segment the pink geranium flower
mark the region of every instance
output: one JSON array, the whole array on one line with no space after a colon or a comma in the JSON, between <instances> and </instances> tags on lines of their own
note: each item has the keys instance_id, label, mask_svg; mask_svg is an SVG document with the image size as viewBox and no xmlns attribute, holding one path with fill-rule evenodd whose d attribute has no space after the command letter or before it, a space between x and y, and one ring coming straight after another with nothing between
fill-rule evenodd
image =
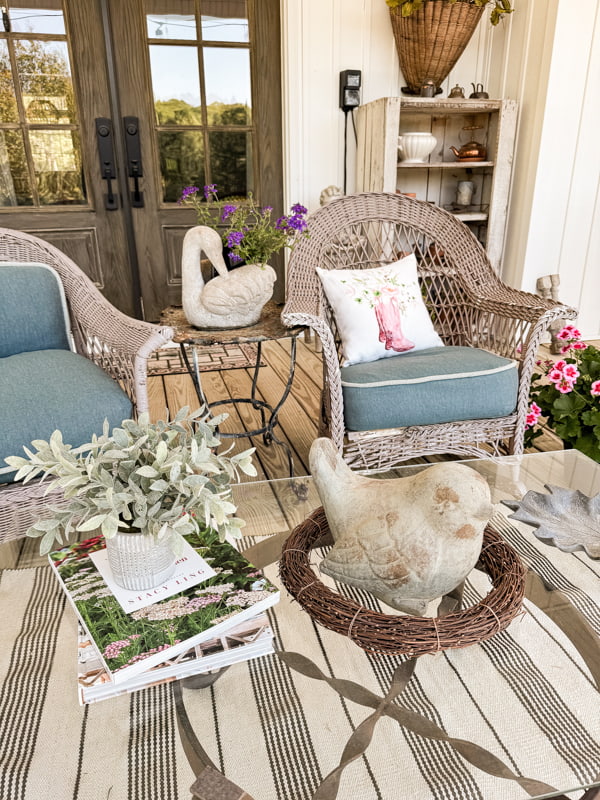
<instances>
[{"instance_id":1,"label":"pink geranium flower","mask_svg":"<svg viewBox=\"0 0 600 800\"><path fill-rule=\"evenodd\" d=\"M591 395L596 396L600 396L600 380L597 380L592 383L590 391Z\"/></svg>"},{"instance_id":2,"label":"pink geranium flower","mask_svg":"<svg viewBox=\"0 0 600 800\"><path fill-rule=\"evenodd\" d=\"M588 346L585 342L579 341L574 343L573 343L572 347L576 350L583 350L587 348Z\"/></svg>"},{"instance_id":3,"label":"pink geranium flower","mask_svg":"<svg viewBox=\"0 0 600 800\"><path fill-rule=\"evenodd\" d=\"M534 402L532 402L529 409L529 412L526 417L526 427L533 427L537 424L539 417L541 414L541 408Z\"/></svg>"},{"instance_id":4,"label":"pink geranium flower","mask_svg":"<svg viewBox=\"0 0 600 800\"><path fill-rule=\"evenodd\" d=\"M563 370L563 374L568 380L575 381L579 377L580 373L576 366L573 364L567 364Z\"/></svg>"},{"instance_id":5,"label":"pink geranium flower","mask_svg":"<svg viewBox=\"0 0 600 800\"><path fill-rule=\"evenodd\" d=\"M548 374L548 380L553 383L557 383L563 379L563 375L562 371L556 369L552 369Z\"/></svg>"},{"instance_id":6,"label":"pink geranium flower","mask_svg":"<svg viewBox=\"0 0 600 800\"><path fill-rule=\"evenodd\" d=\"M561 373L564 369L566 365L567 367L567 362L563 359L559 360L554 363L554 369L559 370Z\"/></svg>"},{"instance_id":7,"label":"pink geranium flower","mask_svg":"<svg viewBox=\"0 0 600 800\"><path fill-rule=\"evenodd\" d=\"M581 333L575 326L571 324L567 324L558 332L557 337L562 340L573 339L581 339Z\"/></svg>"},{"instance_id":8,"label":"pink geranium flower","mask_svg":"<svg viewBox=\"0 0 600 800\"><path fill-rule=\"evenodd\" d=\"M570 393L573 389L573 383L564 377L562 380L555 384L557 390L563 394Z\"/></svg>"}]
</instances>

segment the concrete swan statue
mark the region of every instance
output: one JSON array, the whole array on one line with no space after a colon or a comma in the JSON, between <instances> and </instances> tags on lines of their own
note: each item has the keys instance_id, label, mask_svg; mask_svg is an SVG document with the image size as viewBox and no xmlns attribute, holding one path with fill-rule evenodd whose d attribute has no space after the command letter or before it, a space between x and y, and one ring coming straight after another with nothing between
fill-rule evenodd
<instances>
[{"instance_id":1,"label":"concrete swan statue","mask_svg":"<svg viewBox=\"0 0 600 800\"><path fill-rule=\"evenodd\" d=\"M477 562L482 547L483 531L493 511L488 483L471 467L454 462L438 463L408 478L374 479L354 473L343 460L330 439L318 438L312 444L309 457L311 470L335 544L320 565L320 570L338 580L371 592L385 603L404 612L421 616L426 612L428 603L457 588Z\"/></svg>"},{"instance_id":2,"label":"concrete swan statue","mask_svg":"<svg viewBox=\"0 0 600 800\"><path fill-rule=\"evenodd\" d=\"M272 296L276 273L269 265L249 264L229 272L223 258L221 236L217 231L206 226L196 226L189 230L184 237L182 255L182 303L184 313L189 323L200 328L231 328L248 326L258 322L263 306ZM205 284L202 276L200 262L200 252L204 253L219 274Z\"/></svg>"}]
</instances>

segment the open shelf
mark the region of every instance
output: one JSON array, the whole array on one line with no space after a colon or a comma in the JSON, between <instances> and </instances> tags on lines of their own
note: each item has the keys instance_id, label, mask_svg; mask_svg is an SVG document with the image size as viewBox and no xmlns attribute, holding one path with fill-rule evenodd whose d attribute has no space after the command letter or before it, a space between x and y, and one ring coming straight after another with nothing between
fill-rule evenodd
<instances>
[{"instance_id":1,"label":"open shelf","mask_svg":"<svg viewBox=\"0 0 600 800\"><path fill-rule=\"evenodd\" d=\"M430 162L414 163L416 162L407 163L400 161L397 163L398 168L407 169L411 168L414 169L447 169L459 167L460 168L470 168L468 169L487 167L495 167L495 161L461 161L457 160L452 162Z\"/></svg>"}]
</instances>

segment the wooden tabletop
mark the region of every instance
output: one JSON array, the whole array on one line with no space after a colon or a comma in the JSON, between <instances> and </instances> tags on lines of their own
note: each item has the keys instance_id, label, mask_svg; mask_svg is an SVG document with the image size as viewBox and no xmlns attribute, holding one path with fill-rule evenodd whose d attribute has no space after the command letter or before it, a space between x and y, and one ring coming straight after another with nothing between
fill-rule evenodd
<instances>
[{"instance_id":1,"label":"wooden tabletop","mask_svg":"<svg viewBox=\"0 0 600 800\"><path fill-rule=\"evenodd\" d=\"M287 327L281 322L281 314L282 306L271 300L264 307L259 320L256 324L244 327L223 329L217 328L198 328L190 324L184 314L182 307L170 306L162 311L159 324L169 326L175 329L174 342L202 345L246 343L295 337L303 330L303 326Z\"/></svg>"}]
</instances>

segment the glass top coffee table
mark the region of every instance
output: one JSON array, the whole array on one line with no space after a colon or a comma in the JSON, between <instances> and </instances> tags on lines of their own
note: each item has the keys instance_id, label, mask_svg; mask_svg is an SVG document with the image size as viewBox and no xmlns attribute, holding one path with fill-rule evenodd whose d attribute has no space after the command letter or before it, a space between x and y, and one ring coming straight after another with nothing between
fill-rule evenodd
<instances>
[{"instance_id":1,"label":"glass top coffee table","mask_svg":"<svg viewBox=\"0 0 600 800\"><path fill-rule=\"evenodd\" d=\"M507 518L511 512L500 501L521 498L527 490L545 491L545 484L576 488L588 495L600 493L600 466L574 450L467 462L489 480L496 511L492 524L517 551L533 575L524 609L506 630L480 644L417 658L412 675L389 691L395 672L408 658L368 654L347 638L317 625L285 591L270 616L279 652L230 667L211 685L197 690L180 681L80 708L75 697L75 618L46 567L2 573L0 589L14 598L10 618L4 621L0 677L4 687L0 737L8 754L1 768L7 797L148 799L271 800L517 800L524 798L598 798L600 782L600 564L581 551L565 553L536 538L532 528ZM310 477L242 484L234 488L239 515L246 519L244 550L278 583L276 560L289 531L321 504ZM486 575L474 570L465 590L465 605L472 605L490 589ZM380 607L368 593L335 585L369 608ZM322 552L314 550L310 559L317 565ZM420 468L406 468L397 473L409 474Z\"/></svg>"}]
</instances>

